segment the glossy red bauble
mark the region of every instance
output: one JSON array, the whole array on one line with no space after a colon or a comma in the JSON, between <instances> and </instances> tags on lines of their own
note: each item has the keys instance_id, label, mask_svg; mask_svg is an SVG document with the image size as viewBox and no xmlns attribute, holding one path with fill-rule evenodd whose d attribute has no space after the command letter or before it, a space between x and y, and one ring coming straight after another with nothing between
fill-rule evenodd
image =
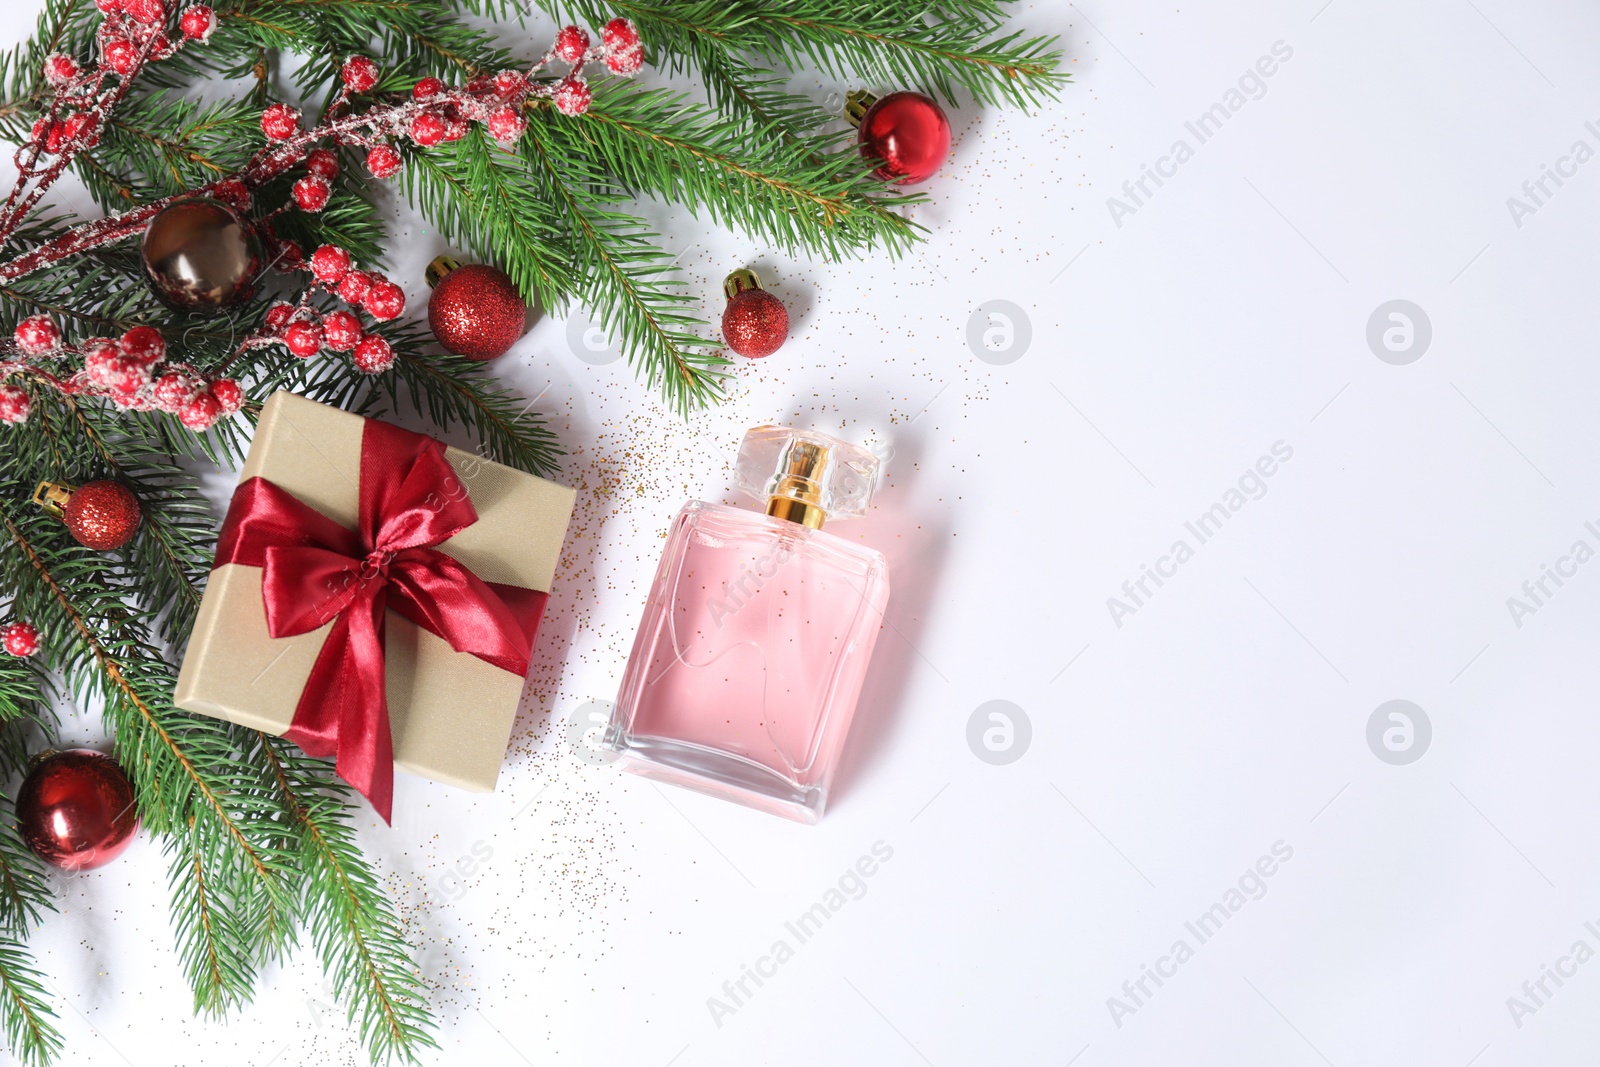
<instances>
[{"instance_id":1,"label":"glossy red bauble","mask_svg":"<svg viewBox=\"0 0 1600 1067\"><path fill-rule=\"evenodd\" d=\"M18 831L33 852L50 865L66 870L84 870L100 867L112 861L125 850L139 827L132 786L120 766L106 755L85 748L46 753L32 765L16 797Z\"/></svg>"},{"instance_id":2,"label":"glossy red bauble","mask_svg":"<svg viewBox=\"0 0 1600 1067\"><path fill-rule=\"evenodd\" d=\"M881 163L874 173L883 180L906 186L921 184L931 178L948 157L951 143L951 132L948 118L935 100L920 93L906 91L888 94L870 105L861 119L858 133L862 155Z\"/></svg>"},{"instance_id":3,"label":"glossy red bauble","mask_svg":"<svg viewBox=\"0 0 1600 1067\"><path fill-rule=\"evenodd\" d=\"M507 352L526 331L528 308L512 279L497 268L484 264L469 264L448 269L437 282L429 299L428 316L430 329L443 347L454 354L480 361L493 359Z\"/></svg>"}]
</instances>

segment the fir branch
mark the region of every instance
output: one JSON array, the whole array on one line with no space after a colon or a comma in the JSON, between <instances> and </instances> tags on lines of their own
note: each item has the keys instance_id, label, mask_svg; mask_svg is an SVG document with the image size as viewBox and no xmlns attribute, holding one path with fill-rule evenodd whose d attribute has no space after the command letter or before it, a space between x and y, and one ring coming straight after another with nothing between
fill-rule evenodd
<instances>
[{"instance_id":1,"label":"fir branch","mask_svg":"<svg viewBox=\"0 0 1600 1067\"><path fill-rule=\"evenodd\" d=\"M398 918L361 855L348 824L350 809L347 787L326 777L326 765L311 761L279 739L260 734L262 756L270 766L284 803L299 830L308 901L307 920L313 941L338 998L346 1004L349 1018L357 1025L374 1063L398 1058L412 1064L423 1048L437 1048L422 978L412 961Z\"/></svg>"},{"instance_id":2,"label":"fir branch","mask_svg":"<svg viewBox=\"0 0 1600 1067\"><path fill-rule=\"evenodd\" d=\"M564 158L586 156L632 194L649 194L703 212L727 226L766 238L792 254L799 250L831 259L881 248L897 254L908 249L919 228L888 209L920 202L921 197L888 194L864 195L865 179L872 168L853 148L842 150L843 136L785 140L771 136L771 129L723 122L716 113L675 93L612 83L600 87L592 107L582 123L548 123L543 127Z\"/></svg>"},{"instance_id":3,"label":"fir branch","mask_svg":"<svg viewBox=\"0 0 1600 1067\"><path fill-rule=\"evenodd\" d=\"M204 834L197 831L196 821L191 817L187 832L168 835L165 848L171 859L168 882L171 899L171 913L177 935L179 962L194 994L195 1012L216 1018L249 1000L255 978L255 947L237 915L225 905L224 891L211 867L219 861Z\"/></svg>"},{"instance_id":4,"label":"fir branch","mask_svg":"<svg viewBox=\"0 0 1600 1067\"><path fill-rule=\"evenodd\" d=\"M7 580L45 638L45 649L65 650L57 664L80 689L98 694L115 731L119 760L133 783L146 829L161 836L193 835L214 861L208 916L226 912L238 935L228 938L190 926L177 931L186 962L195 959L194 938L206 938L201 953L231 951L221 968L188 967L199 1008L216 1011L249 995L251 960L272 933L242 923L236 904L268 895L288 906L286 885L295 863L269 832L280 811L273 800L249 789L258 772L239 751L228 723L186 716L163 704L174 685L170 666L140 637L139 624L149 620L124 604L125 589L92 581L82 565L61 558L59 535L27 525L0 502L0 522L19 551L0 559ZM174 915L180 919L197 914L181 883L174 885Z\"/></svg>"},{"instance_id":5,"label":"fir branch","mask_svg":"<svg viewBox=\"0 0 1600 1067\"><path fill-rule=\"evenodd\" d=\"M407 153L403 185L410 201L459 247L500 265L524 294L546 308L563 307L574 290L570 260L560 216L529 178L518 157L493 147L474 131L460 141L431 152Z\"/></svg>"},{"instance_id":6,"label":"fir branch","mask_svg":"<svg viewBox=\"0 0 1600 1067\"><path fill-rule=\"evenodd\" d=\"M29 1067L47 1067L62 1051L65 1043L55 1025L56 1014L47 999L43 975L19 939L11 933L0 931L0 1025L11 1053Z\"/></svg>"},{"instance_id":7,"label":"fir branch","mask_svg":"<svg viewBox=\"0 0 1600 1067\"><path fill-rule=\"evenodd\" d=\"M726 359L716 353L715 347L692 331L705 323L689 311L693 301L685 294L675 259L651 241L656 238L636 216L614 209L615 194L606 196L607 175L587 160L561 157L558 137L548 131L549 118L543 110L533 112L520 152L547 197L569 216L575 275L580 281L579 297L601 316L602 327L619 332L631 362L680 414L720 397Z\"/></svg>"},{"instance_id":8,"label":"fir branch","mask_svg":"<svg viewBox=\"0 0 1600 1067\"><path fill-rule=\"evenodd\" d=\"M0 793L0 929L21 935L29 931L46 911L54 910L54 903L41 861L25 846L15 829L14 804L10 797ZM54 721L44 698L47 682L29 661L7 656L0 659L0 729L4 729L7 770L20 771L25 763L24 727L35 727L48 734L53 733Z\"/></svg>"},{"instance_id":9,"label":"fir branch","mask_svg":"<svg viewBox=\"0 0 1600 1067\"><path fill-rule=\"evenodd\" d=\"M644 38L681 66L692 60L697 42L725 52L742 67L754 59L795 69L811 64L835 79L864 79L875 84L927 88L955 104L958 85L980 103L1031 106L1053 97L1066 81L1054 38L1026 38L1021 32L1004 32L1007 0L954 0L924 4L919 14L908 13L905 5L839 0L689 0L540 0L540 6L553 13L569 8L590 19L609 8L636 21Z\"/></svg>"},{"instance_id":10,"label":"fir branch","mask_svg":"<svg viewBox=\"0 0 1600 1067\"><path fill-rule=\"evenodd\" d=\"M48 470L49 478L63 479L103 474L127 486L141 502L142 517L139 531L126 553L133 570L142 575L141 596L164 613L158 632L170 643L177 644L188 632L197 613L214 548L214 522L194 476L164 458L169 453L154 441L128 433L139 426L111 416L99 407L86 405L73 396L62 396L60 404L71 421L71 427L91 448L96 461L90 470Z\"/></svg>"}]
</instances>

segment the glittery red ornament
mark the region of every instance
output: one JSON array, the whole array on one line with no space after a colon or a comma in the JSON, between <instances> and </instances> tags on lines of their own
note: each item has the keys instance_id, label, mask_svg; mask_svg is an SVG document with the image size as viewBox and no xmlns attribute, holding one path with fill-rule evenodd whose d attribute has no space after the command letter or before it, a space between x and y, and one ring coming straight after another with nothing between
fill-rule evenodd
<instances>
[{"instance_id":1,"label":"glittery red ornament","mask_svg":"<svg viewBox=\"0 0 1600 1067\"><path fill-rule=\"evenodd\" d=\"M87 749L73 749L57 752L48 750L36 757L16 796L17 829L31 850L44 861L60 869L75 871L96 868L111 862L126 849L139 827L133 788L121 767L109 756Z\"/></svg>"},{"instance_id":2,"label":"glittery red ornament","mask_svg":"<svg viewBox=\"0 0 1600 1067\"><path fill-rule=\"evenodd\" d=\"M128 543L138 529L141 519L141 510L138 500L126 486L110 480L95 480L78 487L43 482L35 492L34 500L52 514L58 515L66 524L70 533L80 544L98 551L114 550Z\"/></svg>"},{"instance_id":3,"label":"glittery red ornament","mask_svg":"<svg viewBox=\"0 0 1600 1067\"><path fill-rule=\"evenodd\" d=\"M862 90L849 93L846 114L857 125L861 153L865 158L880 160L882 164L873 172L883 180L906 186L921 184L932 177L947 158L951 143L950 125L945 113L932 98L916 92L895 92L878 99Z\"/></svg>"},{"instance_id":4,"label":"glittery red ornament","mask_svg":"<svg viewBox=\"0 0 1600 1067\"><path fill-rule=\"evenodd\" d=\"M782 302L762 288L758 278L752 271L742 269L729 275L725 282L725 291L729 298L722 320L724 341L735 353L750 358L766 357L776 351L788 339L789 315Z\"/></svg>"},{"instance_id":5,"label":"glittery red ornament","mask_svg":"<svg viewBox=\"0 0 1600 1067\"><path fill-rule=\"evenodd\" d=\"M428 277L434 286L428 309L429 325L435 337L447 351L475 360L487 361L504 354L525 333L528 309L515 284L504 272L485 264L458 265L447 257L439 257L429 266Z\"/></svg>"}]
</instances>

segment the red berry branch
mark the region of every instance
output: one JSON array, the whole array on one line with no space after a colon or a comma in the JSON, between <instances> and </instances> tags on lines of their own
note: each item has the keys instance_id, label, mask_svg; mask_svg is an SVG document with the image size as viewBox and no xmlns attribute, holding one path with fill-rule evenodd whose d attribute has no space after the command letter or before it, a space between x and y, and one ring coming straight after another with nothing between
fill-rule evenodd
<instances>
[{"instance_id":1,"label":"red berry branch","mask_svg":"<svg viewBox=\"0 0 1600 1067\"><path fill-rule=\"evenodd\" d=\"M404 313L404 291L377 271L358 269L346 249L324 244L307 257L299 247L272 235L272 220L288 209L317 214L327 206L340 166L334 147L365 150L365 168L376 179L392 178L404 163L396 145L408 141L423 149L464 137L472 122L482 123L492 138L508 148L526 132L525 109L546 100L565 116L582 116L592 103L584 66L598 60L615 74L630 75L642 67L642 46L632 22L618 18L605 25L598 47L579 26L563 27L549 50L527 69L480 75L455 88L431 76L415 83L408 99L383 101L355 113L351 98L377 87L379 68L368 56L352 56L341 66L341 87L318 127L302 130L299 110L281 102L265 109L260 122L268 141L236 175L77 227L0 265L0 283L9 282L94 248L141 235L152 219L176 201L206 195L246 213L258 188L302 165L306 173L292 185L290 201L256 220L277 271L309 273L310 281L295 302L279 302L210 376L184 363L165 362L165 342L153 327L135 326L119 339L91 338L76 345L64 344L58 324L43 315L19 323L11 345L0 344L0 422L22 422L29 415L30 393L7 379L20 374L64 393L103 397L128 410L164 410L198 432L241 406L238 382L217 376L245 351L279 345L300 359L323 352L347 353L359 370L377 374L392 366L395 356L386 339L364 327L355 310L383 323ZM10 235L79 151L94 145L108 116L146 63L169 58L188 40L207 41L217 21L205 5L190 6L178 17L179 42L167 38L168 0L95 0L106 17L97 34L101 62L86 72L64 54L47 57L44 74L55 90L50 107L16 156L20 179L0 211L0 244ZM317 291L335 296L353 309L321 314L310 302ZM561 78L539 77L558 58L570 68Z\"/></svg>"}]
</instances>

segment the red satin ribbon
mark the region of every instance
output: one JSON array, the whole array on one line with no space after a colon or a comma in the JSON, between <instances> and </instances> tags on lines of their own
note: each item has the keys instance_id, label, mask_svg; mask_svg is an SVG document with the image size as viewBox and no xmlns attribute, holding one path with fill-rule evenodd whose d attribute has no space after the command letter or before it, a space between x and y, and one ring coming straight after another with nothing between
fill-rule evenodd
<instances>
[{"instance_id":1,"label":"red satin ribbon","mask_svg":"<svg viewBox=\"0 0 1600 1067\"><path fill-rule=\"evenodd\" d=\"M314 757L335 756L338 774L364 795L388 823L392 808L393 754L385 684L385 614L390 610L449 642L455 651L470 654L509 672L525 676L546 593L515 586L486 583L461 564L433 548L479 520L475 509L438 441L370 419L364 425L360 469L358 530L345 528L265 479L255 477L239 485L222 528L215 566L231 563L263 568L263 598L269 633L275 638L296 636L335 622L314 664L285 737Z\"/></svg>"}]
</instances>

